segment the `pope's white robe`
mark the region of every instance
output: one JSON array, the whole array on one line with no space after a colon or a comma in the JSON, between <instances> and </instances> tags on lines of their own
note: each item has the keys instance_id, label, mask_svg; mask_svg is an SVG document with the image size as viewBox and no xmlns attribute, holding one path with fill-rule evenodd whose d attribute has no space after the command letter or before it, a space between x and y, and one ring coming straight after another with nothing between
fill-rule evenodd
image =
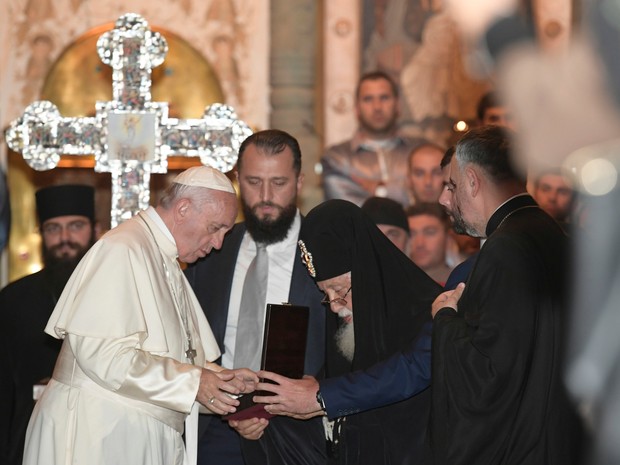
<instances>
[{"instance_id":1,"label":"pope's white robe","mask_svg":"<svg viewBox=\"0 0 620 465\"><path fill-rule=\"evenodd\" d=\"M219 357L219 349L203 312L177 262L177 247L164 228L143 212L104 235L90 250L73 273L46 327L46 333L65 340L53 377L35 408L27 431L24 464L66 465L71 464L181 465L188 462L182 437L184 422L195 404L201 373L200 366ZM184 310L196 354L194 367L184 355L188 347L183 315ZM186 436L195 435L196 422L187 428ZM195 451L187 451L195 457Z\"/></svg>"}]
</instances>

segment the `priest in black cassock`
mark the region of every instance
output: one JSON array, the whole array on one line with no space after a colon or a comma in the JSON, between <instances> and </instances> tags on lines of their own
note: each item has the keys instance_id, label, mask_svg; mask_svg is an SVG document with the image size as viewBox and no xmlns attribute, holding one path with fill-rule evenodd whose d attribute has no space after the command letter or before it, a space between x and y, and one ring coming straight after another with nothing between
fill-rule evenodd
<instances>
[{"instance_id":1,"label":"priest in black cassock","mask_svg":"<svg viewBox=\"0 0 620 465\"><path fill-rule=\"evenodd\" d=\"M44 383L51 376L62 341L57 340L47 335L43 331L59 297L74 268L95 240L94 188L84 185L58 185L44 188L36 192L36 203L42 241L44 268L38 272L20 279L6 286L0 293L0 327L3 333L0 344L0 464L5 465L21 465L26 429L35 403L35 386Z\"/></svg>"},{"instance_id":2,"label":"priest in black cassock","mask_svg":"<svg viewBox=\"0 0 620 465\"><path fill-rule=\"evenodd\" d=\"M562 378L563 344L568 315L566 287L569 267L567 238L557 223L526 193L524 180L520 179L511 168L511 136L501 128L487 126L470 131L457 143L456 152L445 173L445 187L439 201L450 211L456 231L478 237L487 237L465 286L441 294L433 304L431 444L436 465L494 464L567 465L579 463L583 445L581 424L569 400Z\"/></svg>"}]
</instances>

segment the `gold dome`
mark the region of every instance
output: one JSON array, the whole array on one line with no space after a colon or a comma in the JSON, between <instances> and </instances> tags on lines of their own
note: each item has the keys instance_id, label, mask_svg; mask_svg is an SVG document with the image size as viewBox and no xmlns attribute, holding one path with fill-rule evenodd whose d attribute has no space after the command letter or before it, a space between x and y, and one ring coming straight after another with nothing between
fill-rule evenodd
<instances>
[{"instance_id":1,"label":"gold dome","mask_svg":"<svg viewBox=\"0 0 620 465\"><path fill-rule=\"evenodd\" d=\"M114 24L110 23L91 30L78 38L63 51L48 73L43 85L40 99L50 101L58 107L62 116L85 116L94 115L96 101L108 101L112 99L112 69L100 60L96 47L98 38L105 32L113 29ZM224 96L214 71L204 57L189 43L173 33L153 26L152 30L161 33L167 40L169 49L163 64L152 70L152 101L169 103L170 116L180 118L200 118L206 106L212 103L224 101Z\"/></svg>"}]
</instances>

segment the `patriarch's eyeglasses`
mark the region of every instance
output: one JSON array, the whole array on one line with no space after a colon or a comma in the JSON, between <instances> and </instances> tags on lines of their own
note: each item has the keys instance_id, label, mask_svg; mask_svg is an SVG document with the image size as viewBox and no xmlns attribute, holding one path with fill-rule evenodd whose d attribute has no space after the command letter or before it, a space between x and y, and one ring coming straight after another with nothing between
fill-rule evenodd
<instances>
[{"instance_id":1,"label":"patriarch's eyeglasses","mask_svg":"<svg viewBox=\"0 0 620 465\"><path fill-rule=\"evenodd\" d=\"M322 304L330 305L334 303L344 306L348 304L347 303L346 297L350 292L352 288L353 287L349 287L349 288L344 295L345 296L335 298L330 300L328 296L326 294L324 297L321 301Z\"/></svg>"}]
</instances>

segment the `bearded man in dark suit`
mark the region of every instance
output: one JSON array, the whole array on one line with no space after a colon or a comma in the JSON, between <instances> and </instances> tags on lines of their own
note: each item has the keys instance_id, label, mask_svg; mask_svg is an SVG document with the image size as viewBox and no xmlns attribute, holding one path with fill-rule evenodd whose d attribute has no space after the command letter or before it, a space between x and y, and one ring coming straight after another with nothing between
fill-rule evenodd
<instances>
[{"instance_id":1,"label":"bearded man in dark suit","mask_svg":"<svg viewBox=\"0 0 620 465\"><path fill-rule=\"evenodd\" d=\"M278 130L264 130L256 133L247 138L240 148L236 172L245 221L234 226L221 248L188 268L186 274L204 310L222 352L221 366L232 367L235 363L235 348L243 285L248 267L257 253L257 244L266 246L269 270L265 302L257 302L257 306L264 308L266 303L288 303L310 307L305 364L305 374L316 375L324 364L325 328L325 309L321 302L323 296L306 270L298 253L297 242L302 218L296 205L298 193L302 186L301 153L297 140L288 133ZM325 460L325 443L321 421L317 418L307 422L286 418L273 418L266 429L262 428L267 420L244 420L259 427L260 431L252 439L260 437L258 441L242 440L226 421L212 415L202 415L198 459L199 465L289 464L318 463ZM274 443L291 445L291 441L310 447L302 449L295 447L272 447ZM261 339L264 333L258 330L255 338ZM259 366L249 366L256 370Z\"/></svg>"}]
</instances>

